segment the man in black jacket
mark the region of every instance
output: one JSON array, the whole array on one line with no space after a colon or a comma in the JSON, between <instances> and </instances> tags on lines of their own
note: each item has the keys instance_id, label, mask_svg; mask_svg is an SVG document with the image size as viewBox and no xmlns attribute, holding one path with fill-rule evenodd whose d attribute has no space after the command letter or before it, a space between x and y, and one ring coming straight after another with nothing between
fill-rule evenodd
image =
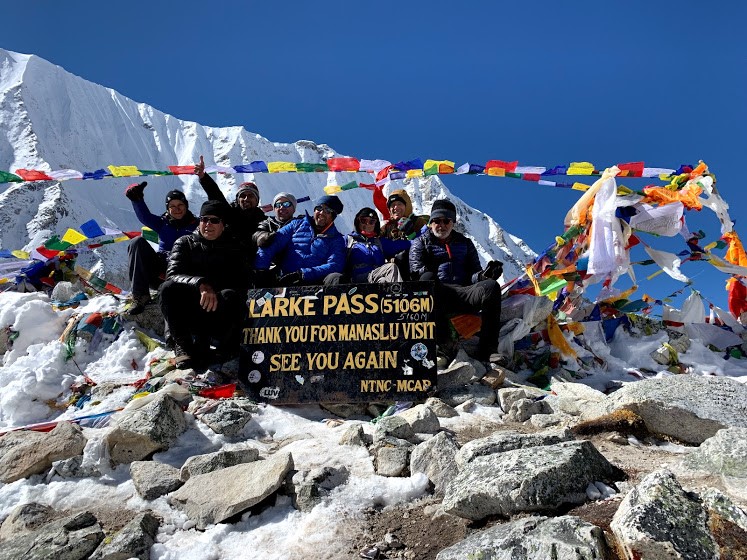
<instances>
[{"instance_id":1,"label":"man in black jacket","mask_svg":"<svg viewBox=\"0 0 747 560\"><path fill-rule=\"evenodd\" d=\"M240 245L231 237L225 234L225 221L231 209L224 203L210 200L201 205L198 230L193 234L179 238L174 245L169 258L165 281L160 288L160 305L170 331L178 368L187 368L209 360L209 346L212 339L217 340L215 361L224 361L235 355L238 350L240 329L246 310L246 296L248 272Z\"/></svg>"},{"instance_id":2,"label":"man in black jacket","mask_svg":"<svg viewBox=\"0 0 747 560\"><path fill-rule=\"evenodd\" d=\"M410 250L410 267L413 277L420 280L435 281L436 319L437 343L445 355L452 358L453 348L449 343L450 333L447 315L460 312L481 313L482 320L477 359L486 362L497 362L500 358L497 353L501 304L501 290L497 280L502 275L502 262L490 261L486 268L482 269L477 251L472 241L453 229L456 218L456 207L450 200L441 199L434 201L431 212L428 231L413 241Z\"/></svg>"}]
</instances>

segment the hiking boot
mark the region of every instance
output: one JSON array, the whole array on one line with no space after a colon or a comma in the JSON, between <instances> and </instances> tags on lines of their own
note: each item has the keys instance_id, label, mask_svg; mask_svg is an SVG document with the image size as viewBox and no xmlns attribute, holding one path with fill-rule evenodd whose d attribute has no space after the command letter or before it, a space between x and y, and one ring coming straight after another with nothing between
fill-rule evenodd
<instances>
[{"instance_id":1,"label":"hiking boot","mask_svg":"<svg viewBox=\"0 0 747 560\"><path fill-rule=\"evenodd\" d=\"M191 351L189 348L189 344L182 340L174 342L173 350L175 355L174 360L177 369L190 369L194 362Z\"/></svg>"},{"instance_id":2,"label":"hiking boot","mask_svg":"<svg viewBox=\"0 0 747 560\"><path fill-rule=\"evenodd\" d=\"M437 345L437 357L436 361L437 369L446 369L455 358L460 348L460 347L457 341L449 340Z\"/></svg>"},{"instance_id":3,"label":"hiking boot","mask_svg":"<svg viewBox=\"0 0 747 560\"><path fill-rule=\"evenodd\" d=\"M146 306L152 302L150 294L137 295L133 294L131 304L125 310L126 314L133 316L141 313L145 310Z\"/></svg>"}]
</instances>

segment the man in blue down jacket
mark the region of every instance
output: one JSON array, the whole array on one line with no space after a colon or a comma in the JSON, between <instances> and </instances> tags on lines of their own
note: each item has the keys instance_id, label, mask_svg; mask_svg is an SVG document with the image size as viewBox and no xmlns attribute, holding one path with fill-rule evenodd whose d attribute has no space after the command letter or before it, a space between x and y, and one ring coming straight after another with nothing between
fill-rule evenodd
<instances>
[{"instance_id":1,"label":"man in blue down jacket","mask_svg":"<svg viewBox=\"0 0 747 560\"><path fill-rule=\"evenodd\" d=\"M273 261L279 264L282 276L277 280L277 285L283 286L300 285L310 285L323 283L329 274L342 272L345 265L346 248L344 239L334 225L334 219L343 211L343 204L337 196L323 196L316 201L313 216L306 215L305 219L295 219L277 231L270 245L259 248L255 264L257 272L267 271Z\"/></svg>"},{"instance_id":2,"label":"man in blue down jacket","mask_svg":"<svg viewBox=\"0 0 747 560\"><path fill-rule=\"evenodd\" d=\"M501 302L501 290L496 280L502 275L502 263L493 260L482 270L477 251L472 241L453 229L456 218L456 208L451 201L443 199L435 201L432 207L428 231L413 241L410 251L410 268L415 279L436 281L435 288L437 344L448 353L453 352L450 343L448 315L457 312L481 313L482 321L477 359L486 362L498 362L497 350Z\"/></svg>"},{"instance_id":3,"label":"man in blue down jacket","mask_svg":"<svg viewBox=\"0 0 747 560\"><path fill-rule=\"evenodd\" d=\"M238 351L240 327L245 315L248 272L240 243L231 236L225 234L225 220L231 211L226 204L216 201L206 201L201 207L198 231L177 240L169 257L166 280L160 287L160 305L170 331L177 366L183 369L202 363L209 363L209 347L212 339L217 340L215 361L227 361Z\"/></svg>"}]
</instances>

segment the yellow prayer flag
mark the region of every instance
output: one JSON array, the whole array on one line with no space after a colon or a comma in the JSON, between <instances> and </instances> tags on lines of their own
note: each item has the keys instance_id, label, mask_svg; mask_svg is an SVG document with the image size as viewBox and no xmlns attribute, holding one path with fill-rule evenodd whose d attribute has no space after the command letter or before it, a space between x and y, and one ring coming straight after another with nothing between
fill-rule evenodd
<instances>
[{"instance_id":1,"label":"yellow prayer flag","mask_svg":"<svg viewBox=\"0 0 747 560\"><path fill-rule=\"evenodd\" d=\"M406 172L406 176L407 178L416 177L422 177L423 175L423 170L421 169L411 169Z\"/></svg>"},{"instance_id":2,"label":"yellow prayer flag","mask_svg":"<svg viewBox=\"0 0 747 560\"><path fill-rule=\"evenodd\" d=\"M20 250L14 250L10 252L12 253L11 254L17 258L25 260L29 259L30 255L28 252Z\"/></svg>"},{"instance_id":3,"label":"yellow prayer flag","mask_svg":"<svg viewBox=\"0 0 747 560\"><path fill-rule=\"evenodd\" d=\"M92 276L91 272L84 268L79 265L75 264L74 270L75 274L79 276L85 280L89 280Z\"/></svg>"},{"instance_id":4,"label":"yellow prayer flag","mask_svg":"<svg viewBox=\"0 0 747 560\"><path fill-rule=\"evenodd\" d=\"M568 175L591 175L595 168L593 163L587 162L571 162L569 167L566 173Z\"/></svg>"},{"instance_id":5,"label":"yellow prayer flag","mask_svg":"<svg viewBox=\"0 0 747 560\"><path fill-rule=\"evenodd\" d=\"M535 295L541 295L541 289L538 282L534 276L534 271L531 263L526 265L526 271L528 279L532 282L535 290Z\"/></svg>"},{"instance_id":6,"label":"yellow prayer flag","mask_svg":"<svg viewBox=\"0 0 747 560\"><path fill-rule=\"evenodd\" d=\"M704 251L709 251L716 247L718 245L718 241L713 241L715 242L712 242L703 247Z\"/></svg>"},{"instance_id":7,"label":"yellow prayer flag","mask_svg":"<svg viewBox=\"0 0 747 560\"><path fill-rule=\"evenodd\" d=\"M576 182L575 181L572 187L573 190L586 191L592 187L590 186L582 183Z\"/></svg>"},{"instance_id":8,"label":"yellow prayer flag","mask_svg":"<svg viewBox=\"0 0 747 560\"><path fill-rule=\"evenodd\" d=\"M277 162L268 162L267 164L269 173L292 172L297 172L296 164L292 162L285 162L279 161Z\"/></svg>"},{"instance_id":9,"label":"yellow prayer flag","mask_svg":"<svg viewBox=\"0 0 747 560\"><path fill-rule=\"evenodd\" d=\"M114 177L121 177L138 176L142 175L136 166L117 166L109 165L108 168Z\"/></svg>"},{"instance_id":10,"label":"yellow prayer flag","mask_svg":"<svg viewBox=\"0 0 747 560\"><path fill-rule=\"evenodd\" d=\"M61 239L61 241L70 243L71 245L75 245L89 238L84 235L69 227Z\"/></svg>"},{"instance_id":11,"label":"yellow prayer flag","mask_svg":"<svg viewBox=\"0 0 747 560\"><path fill-rule=\"evenodd\" d=\"M494 176L505 177L506 171L504 168L500 167L490 167L486 169L486 174L492 176Z\"/></svg>"},{"instance_id":12,"label":"yellow prayer flag","mask_svg":"<svg viewBox=\"0 0 747 560\"><path fill-rule=\"evenodd\" d=\"M342 191L341 187L338 185L329 185L325 187L324 186L324 190L327 195L332 195L336 193L338 193Z\"/></svg>"},{"instance_id":13,"label":"yellow prayer flag","mask_svg":"<svg viewBox=\"0 0 747 560\"><path fill-rule=\"evenodd\" d=\"M565 338L557 322L551 313L547 318L547 326L548 336L552 345L556 347L564 356L568 356L577 359L577 354L571 347Z\"/></svg>"},{"instance_id":14,"label":"yellow prayer flag","mask_svg":"<svg viewBox=\"0 0 747 560\"><path fill-rule=\"evenodd\" d=\"M117 237L113 239L113 242L120 242L129 240L131 238L125 235L123 236Z\"/></svg>"},{"instance_id":15,"label":"yellow prayer flag","mask_svg":"<svg viewBox=\"0 0 747 560\"><path fill-rule=\"evenodd\" d=\"M8 278L0 278L0 284L3 284L8 282L11 280Z\"/></svg>"}]
</instances>

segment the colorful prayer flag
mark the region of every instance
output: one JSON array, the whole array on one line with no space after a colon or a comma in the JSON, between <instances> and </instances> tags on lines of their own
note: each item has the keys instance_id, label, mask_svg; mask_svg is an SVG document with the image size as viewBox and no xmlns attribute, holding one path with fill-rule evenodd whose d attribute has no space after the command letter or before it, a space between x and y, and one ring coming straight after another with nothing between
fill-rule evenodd
<instances>
[{"instance_id":1,"label":"colorful prayer flag","mask_svg":"<svg viewBox=\"0 0 747 560\"><path fill-rule=\"evenodd\" d=\"M591 163L587 162L572 162L567 170L566 175L592 175L596 167Z\"/></svg>"},{"instance_id":2,"label":"colorful prayer flag","mask_svg":"<svg viewBox=\"0 0 747 560\"><path fill-rule=\"evenodd\" d=\"M4 171L0 171L0 183L19 182L23 182L24 180L20 176L10 173Z\"/></svg>"},{"instance_id":3,"label":"colorful prayer flag","mask_svg":"<svg viewBox=\"0 0 747 560\"><path fill-rule=\"evenodd\" d=\"M180 166L168 166L168 170L175 175L190 175L194 174L194 165L182 165Z\"/></svg>"},{"instance_id":4,"label":"colorful prayer flag","mask_svg":"<svg viewBox=\"0 0 747 560\"><path fill-rule=\"evenodd\" d=\"M71 228L69 228L62 237L62 241L65 242L70 243L70 245L77 245L88 238L84 235Z\"/></svg>"},{"instance_id":5,"label":"colorful prayer flag","mask_svg":"<svg viewBox=\"0 0 747 560\"><path fill-rule=\"evenodd\" d=\"M232 166L236 173L264 173L268 172L268 168L267 164L263 161L254 161L247 165L242 165Z\"/></svg>"},{"instance_id":6,"label":"colorful prayer flag","mask_svg":"<svg viewBox=\"0 0 747 560\"><path fill-rule=\"evenodd\" d=\"M330 171L359 171L360 167L360 162L356 158L344 157L340 157L336 158L330 158L326 161Z\"/></svg>"},{"instance_id":7,"label":"colorful prayer flag","mask_svg":"<svg viewBox=\"0 0 747 560\"><path fill-rule=\"evenodd\" d=\"M15 174L21 177L25 181L36 181L55 180L48 175L44 172L36 170L18 169L15 172Z\"/></svg>"},{"instance_id":8,"label":"colorful prayer flag","mask_svg":"<svg viewBox=\"0 0 747 560\"><path fill-rule=\"evenodd\" d=\"M99 236L104 235L104 232L95 220L91 219L80 226L80 228L84 234L89 238L94 238Z\"/></svg>"},{"instance_id":9,"label":"colorful prayer flag","mask_svg":"<svg viewBox=\"0 0 747 560\"><path fill-rule=\"evenodd\" d=\"M109 165L108 168L114 177L121 177L140 176L141 174L137 167L132 165L128 166L117 166Z\"/></svg>"},{"instance_id":10,"label":"colorful prayer flag","mask_svg":"<svg viewBox=\"0 0 747 560\"><path fill-rule=\"evenodd\" d=\"M292 162L268 162L268 170L270 173L291 172L296 172L296 164Z\"/></svg>"}]
</instances>

